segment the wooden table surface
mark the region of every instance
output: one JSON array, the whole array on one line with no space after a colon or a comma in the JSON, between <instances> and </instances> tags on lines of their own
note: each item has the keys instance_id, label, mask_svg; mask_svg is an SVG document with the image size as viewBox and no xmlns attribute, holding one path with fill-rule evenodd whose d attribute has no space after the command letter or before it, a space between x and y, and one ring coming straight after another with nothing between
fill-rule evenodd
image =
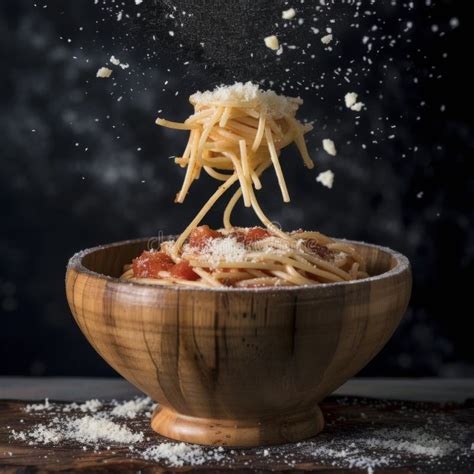
<instances>
[{"instance_id":1,"label":"wooden table surface","mask_svg":"<svg viewBox=\"0 0 474 474\"><path fill-rule=\"evenodd\" d=\"M25 412L27 401L50 399L63 402L80 401L96 398L105 400L105 409L110 409L110 399L127 400L141 394L132 386L122 379L44 378L0 377L0 473L41 472L102 472L109 471L132 472L157 472L194 471L219 473L255 470L259 472L298 472L307 471L330 472L474 472L474 380L446 379L355 379L348 382L322 404L327 424L323 433L312 440L278 447L225 451L222 461L214 461L196 465L172 466L168 461L146 460L140 454L145 448L170 441L156 436L149 428L149 419L144 415L124 422L130 429L142 431L148 440L135 451L126 446L113 444L111 450L87 448L76 442L66 442L56 446L49 445L33 446L24 441L12 439L12 431L30 430L49 421L55 412ZM394 448L393 443L382 438L388 433L395 433L403 449ZM445 443L449 448L445 455L436 455L437 443ZM58 414L63 417L68 416L61 412L62 405L58 402ZM426 455L434 449L435 456Z\"/></svg>"},{"instance_id":2,"label":"wooden table surface","mask_svg":"<svg viewBox=\"0 0 474 474\"><path fill-rule=\"evenodd\" d=\"M125 400L142 394L126 380L119 378L46 377L0 377L0 399L37 400L47 398L66 401L79 401L93 398ZM356 378L347 382L336 391L334 395L366 397L397 400L441 402L463 402L469 398L474 398L474 379L449 379L427 378L414 379L392 378Z\"/></svg>"}]
</instances>

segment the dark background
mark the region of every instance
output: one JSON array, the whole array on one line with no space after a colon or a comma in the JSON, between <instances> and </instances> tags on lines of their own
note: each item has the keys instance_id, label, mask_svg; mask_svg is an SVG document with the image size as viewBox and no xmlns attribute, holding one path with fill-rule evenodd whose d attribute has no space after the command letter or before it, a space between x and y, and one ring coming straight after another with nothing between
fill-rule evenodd
<instances>
[{"instance_id":1,"label":"dark background","mask_svg":"<svg viewBox=\"0 0 474 474\"><path fill-rule=\"evenodd\" d=\"M317 173L305 171L294 150L285 152L283 161L293 202L285 206L271 189L276 181L269 173L260 198L265 211L288 230L300 227L319 230L330 235L368 241L395 248L410 257L414 272L413 298L404 322L386 348L362 373L379 376L474 376L472 341L472 296L474 249L473 174L468 169L474 147L472 132L472 62L471 1L434 1L431 7L420 1L413 9L387 0L366 7L375 13L357 18L357 29L349 7L333 1L313 17L316 2L294 3L306 23L289 28L275 27L286 1L173 2L180 7L174 12L171 2L127 3L122 20L117 22L117 6L111 2L3 0L0 4L1 115L0 120L0 375L113 375L113 371L91 348L71 318L64 295L64 273L68 257L84 247L135 237L180 232L212 191L212 180L195 183L189 200L180 206L172 204L183 174L167 157L181 152L186 135L154 126L156 115L182 121L191 111L186 97L195 90L234 80L261 80L290 95L301 95L306 101L300 116L315 121L315 131L308 136L310 152L317 165ZM262 37L274 32L289 43L307 47L307 54L287 48L279 58L263 46ZM106 64L112 54L131 65L126 71L115 67L111 79L95 79L97 69ZM358 91L368 110L356 115L343 106L344 93ZM325 51L310 26L325 27L330 24L334 30L333 51ZM318 172L332 169L336 176L332 191L314 181ZM328 157L320 148L322 138L333 137L338 149L338 157ZM255 217L239 209L234 218L236 224L253 225ZM368 53L362 39L365 34L372 38L371 63L362 59ZM206 219L210 225L219 226L220 207ZM218 19L224 5L233 5L227 20ZM337 69L350 70L351 83L347 83ZM455 16L460 20L459 28L449 21Z\"/></svg>"}]
</instances>

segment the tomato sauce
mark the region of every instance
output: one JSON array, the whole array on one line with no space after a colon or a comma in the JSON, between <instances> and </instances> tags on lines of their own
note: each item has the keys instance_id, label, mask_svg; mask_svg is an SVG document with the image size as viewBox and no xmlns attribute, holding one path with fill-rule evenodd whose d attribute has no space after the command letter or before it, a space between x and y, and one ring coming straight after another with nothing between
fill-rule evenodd
<instances>
[{"instance_id":1,"label":"tomato sauce","mask_svg":"<svg viewBox=\"0 0 474 474\"><path fill-rule=\"evenodd\" d=\"M133 260L132 265L134 277L139 278L160 278L160 272L165 271L169 272L171 276L184 280L193 281L199 279L199 275L194 272L188 262L185 261L175 264L171 258L164 252L144 251L141 255Z\"/></svg>"},{"instance_id":2,"label":"tomato sauce","mask_svg":"<svg viewBox=\"0 0 474 474\"><path fill-rule=\"evenodd\" d=\"M208 225L204 225L194 228L189 236L188 243L193 247L200 248L200 249L206 246L207 242L211 239L220 238L224 236L220 232L210 229Z\"/></svg>"},{"instance_id":3,"label":"tomato sauce","mask_svg":"<svg viewBox=\"0 0 474 474\"><path fill-rule=\"evenodd\" d=\"M187 261L183 261L171 267L170 272L171 276L181 279L190 281L194 281L200 278L198 274L195 273Z\"/></svg>"},{"instance_id":4,"label":"tomato sauce","mask_svg":"<svg viewBox=\"0 0 474 474\"><path fill-rule=\"evenodd\" d=\"M134 276L138 278L159 278L159 271L169 271L174 266L174 262L168 255L163 252L148 251L144 251L141 255L133 260L132 265Z\"/></svg>"}]
</instances>

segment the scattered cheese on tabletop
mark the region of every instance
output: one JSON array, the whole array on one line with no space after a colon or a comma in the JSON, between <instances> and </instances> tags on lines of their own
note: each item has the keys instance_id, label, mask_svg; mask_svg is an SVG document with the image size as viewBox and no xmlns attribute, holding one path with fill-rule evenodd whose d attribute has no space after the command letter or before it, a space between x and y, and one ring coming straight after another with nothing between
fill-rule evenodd
<instances>
[{"instance_id":1,"label":"scattered cheese on tabletop","mask_svg":"<svg viewBox=\"0 0 474 474\"><path fill-rule=\"evenodd\" d=\"M322 143L323 144L323 148L328 154L332 156L336 156L337 152L335 145L333 140L329 139L324 139Z\"/></svg>"}]
</instances>

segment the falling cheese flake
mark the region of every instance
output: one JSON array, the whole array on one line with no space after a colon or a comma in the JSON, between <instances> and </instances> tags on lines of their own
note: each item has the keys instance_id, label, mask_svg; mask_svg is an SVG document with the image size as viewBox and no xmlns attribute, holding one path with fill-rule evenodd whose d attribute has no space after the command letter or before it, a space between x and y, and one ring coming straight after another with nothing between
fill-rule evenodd
<instances>
[{"instance_id":1,"label":"falling cheese flake","mask_svg":"<svg viewBox=\"0 0 474 474\"><path fill-rule=\"evenodd\" d=\"M273 35L264 38L265 45L270 49L277 51L279 48L279 41L277 37L278 36Z\"/></svg>"},{"instance_id":2,"label":"falling cheese flake","mask_svg":"<svg viewBox=\"0 0 474 474\"><path fill-rule=\"evenodd\" d=\"M330 44L331 43L333 39L333 35L331 34L327 34L321 38L321 42L326 45Z\"/></svg>"},{"instance_id":3,"label":"falling cheese flake","mask_svg":"<svg viewBox=\"0 0 474 474\"><path fill-rule=\"evenodd\" d=\"M359 112L361 111L365 104L361 102L357 102L358 97L358 93L350 92L345 95L345 103L346 107L354 111Z\"/></svg>"},{"instance_id":4,"label":"falling cheese flake","mask_svg":"<svg viewBox=\"0 0 474 474\"><path fill-rule=\"evenodd\" d=\"M321 173L317 176L316 181L320 183L324 186L330 189L333 187L334 179L334 174L331 170L327 170L327 171Z\"/></svg>"},{"instance_id":5,"label":"falling cheese flake","mask_svg":"<svg viewBox=\"0 0 474 474\"><path fill-rule=\"evenodd\" d=\"M294 18L296 14L296 12L294 8L289 8L291 9L285 10L282 13L282 19L288 20Z\"/></svg>"},{"instance_id":6,"label":"falling cheese flake","mask_svg":"<svg viewBox=\"0 0 474 474\"><path fill-rule=\"evenodd\" d=\"M352 110L356 112L360 112L364 106L365 105L361 102L359 102L355 104L351 107L351 111Z\"/></svg>"},{"instance_id":7,"label":"falling cheese flake","mask_svg":"<svg viewBox=\"0 0 474 474\"><path fill-rule=\"evenodd\" d=\"M124 70L130 67L131 66L127 63L123 63L117 58L113 55L112 55L109 61L110 61L110 63L116 66L118 66L122 69Z\"/></svg>"},{"instance_id":8,"label":"falling cheese flake","mask_svg":"<svg viewBox=\"0 0 474 474\"><path fill-rule=\"evenodd\" d=\"M328 154L332 156L336 156L337 152L335 145L333 140L329 139L323 139L322 144L323 144L323 148Z\"/></svg>"},{"instance_id":9,"label":"falling cheese flake","mask_svg":"<svg viewBox=\"0 0 474 474\"><path fill-rule=\"evenodd\" d=\"M345 104L347 108L351 108L357 101L358 95L357 93L351 92L352 93L347 93L345 96Z\"/></svg>"},{"instance_id":10,"label":"falling cheese flake","mask_svg":"<svg viewBox=\"0 0 474 474\"><path fill-rule=\"evenodd\" d=\"M109 78L111 75L113 71L110 69L106 67L101 67L97 72L96 77L101 78Z\"/></svg>"}]
</instances>

